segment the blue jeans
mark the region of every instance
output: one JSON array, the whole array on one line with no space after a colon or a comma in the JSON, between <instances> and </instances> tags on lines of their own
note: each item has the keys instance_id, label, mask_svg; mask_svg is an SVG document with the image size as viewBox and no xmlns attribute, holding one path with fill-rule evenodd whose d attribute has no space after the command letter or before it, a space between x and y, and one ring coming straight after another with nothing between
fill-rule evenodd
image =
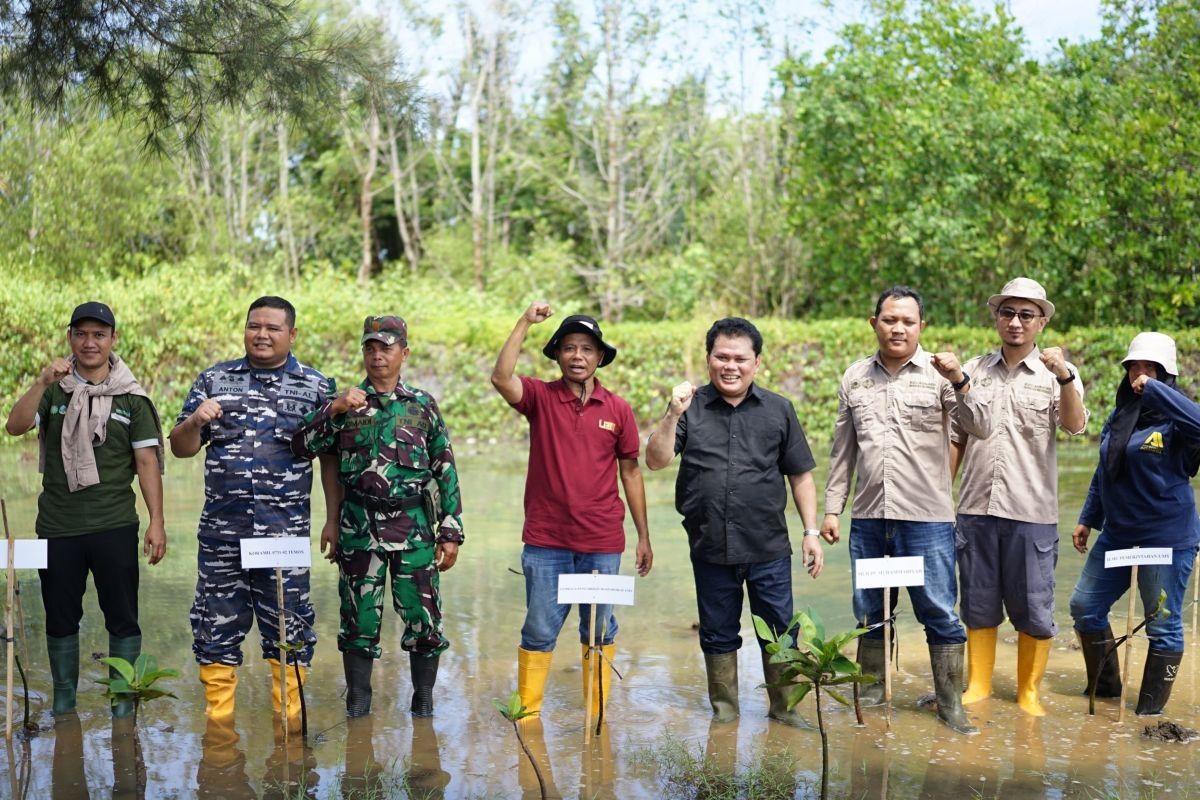
<instances>
[{"instance_id":1,"label":"blue jeans","mask_svg":"<svg viewBox=\"0 0 1200 800\"><path fill-rule=\"evenodd\" d=\"M761 563L724 565L709 563L692 556L692 561L700 626L700 645L704 654L717 655L737 651L743 642L740 633L744 582L748 593L751 613L760 617L778 634L784 633L793 614L793 604L790 556Z\"/></svg>"},{"instance_id":2,"label":"blue jeans","mask_svg":"<svg viewBox=\"0 0 1200 800\"><path fill-rule=\"evenodd\" d=\"M1172 565L1139 565L1138 588L1145 614L1157 607L1160 592L1166 591L1166 609L1171 613L1164 619L1160 617L1149 623L1145 629L1152 650L1169 653L1184 651L1184 642L1181 609L1197 552L1196 547L1174 549ZM1132 566L1105 569L1105 552L1127 548L1110 542L1102 532L1090 549L1083 570L1070 598L1070 611L1076 629L1082 633L1102 633L1109 628L1108 614L1115 602L1129 589ZM1142 619L1135 619L1136 626Z\"/></svg>"},{"instance_id":3,"label":"blue jeans","mask_svg":"<svg viewBox=\"0 0 1200 800\"><path fill-rule=\"evenodd\" d=\"M952 522L918 522L877 519L852 519L850 533L850 549L852 564L861 558L922 556L924 560L924 586L907 586L915 617L925 627L927 643L933 645L966 643L965 631L954 609L957 599L957 588L955 572L955 542ZM853 593L853 607L856 620L872 625L883 620L883 593L881 589L860 590L856 587ZM882 627L867 633L868 638L883 638Z\"/></svg>"},{"instance_id":4,"label":"blue jeans","mask_svg":"<svg viewBox=\"0 0 1200 800\"><path fill-rule=\"evenodd\" d=\"M601 574L614 575L619 573L621 554L595 553L582 553L569 550L524 545L522 556L522 567L525 578L527 611L521 634L521 648L530 651L549 652L554 650L558 637L571 607L557 604L558 576L564 574L590 573L595 569ZM598 644L612 644L618 629L612 605L599 605L597 609L595 637ZM579 623L580 643L587 644L589 639L590 604L579 604Z\"/></svg>"}]
</instances>

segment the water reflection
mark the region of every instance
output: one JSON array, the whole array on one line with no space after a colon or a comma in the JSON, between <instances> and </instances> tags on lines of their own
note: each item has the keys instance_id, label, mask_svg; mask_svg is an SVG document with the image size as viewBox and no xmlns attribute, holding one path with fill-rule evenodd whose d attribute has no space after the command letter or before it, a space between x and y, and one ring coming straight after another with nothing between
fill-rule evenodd
<instances>
[{"instance_id":1,"label":"water reflection","mask_svg":"<svg viewBox=\"0 0 1200 800\"><path fill-rule=\"evenodd\" d=\"M266 759L263 782L263 800L297 800L301 798L317 798L320 785L320 776L316 769L317 763L314 751L301 737L295 736L284 737L280 730L275 737L275 744Z\"/></svg>"},{"instance_id":2,"label":"water reflection","mask_svg":"<svg viewBox=\"0 0 1200 800\"><path fill-rule=\"evenodd\" d=\"M519 721L520 735L517 742L518 780L523 800L533 800L540 798L559 800L562 796L556 785L553 768L546 746L542 721L538 718L534 717Z\"/></svg>"},{"instance_id":3,"label":"water reflection","mask_svg":"<svg viewBox=\"0 0 1200 800\"><path fill-rule=\"evenodd\" d=\"M93 681L107 671L85 655L108 647L93 594L86 600L78 716L53 720L44 701L50 687L41 640L41 603L25 603L33 664L28 665L33 714L43 733L5 749L0 796L73 800L115 796L159 798L353 797L534 798L542 796L528 758L521 753L511 728L490 705L516 688L515 650L523 613L523 583L507 569L519 566L523 464L502 455L462 458L468 541L455 568L443 576L446 631L453 644L443 659L433 720L413 720L406 710L411 691L407 654L387 650L376 666L376 697L370 718L345 720L341 658L335 647L338 605L335 568L318 559L311 579L318 643L306 691L310 736L282 742L271 708L268 665L251 657L241 669L237 725L207 725L187 620L196 571L195 524L202 502L198 464L172 461L166 481L170 549L166 562L142 573L142 624L146 651L183 674L168 686L179 697L144 704L136 728L116 729ZM1016 647L1013 631L1002 629L996 657L995 697L966 709L982 735L965 741L916 704L932 685L922 632L902 596L891 730L879 709L866 711L866 727L854 727L854 713L828 699L823 709L831 736L831 796L859 798L1071 798L1152 796L1145 782L1194 788L1200 775L1194 745L1153 744L1138 737L1143 722L1131 714L1117 726L1117 700L1101 701L1096 718L1087 717L1082 657L1074 645L1065 603L1084 560L1069 551L1058 564L1058 621L1064 632L1054 642L1042 695L1050 714L1038 722L1022 715L1014 704ZM748 776L757 765L784 764L780 792L808 799L820 784L820 743L816 731L793 730L768 722L757 648L740 652L741 720L723 727L710 724L702 657L696 642L694 592L685 539L674 508L671 470L645 475L656 560L653 575L636 583L636 604L625 612L615 660L624 680L613 680L603 731L585 747L579 660L558 658L552 668L542 721L522 724L552 797L658 798L670 793L658 769L638 755L672 737L730 781ZM844 545L828 548L826 572L817 582L795 575L796 607L816 606L831 631L851 627L849 555ZM36 450L0 449L0 469L14 532L30 537L36 508ZM1187 618L1188 652L1168 710L1177 722L1196 728L1199 652ZM1093 449L1063 450L1062 485L1064 529L1068 531L1094 465ZM36 572L23 575L27 599L37 597ZM1147 645L1138 639L1132 662L1136 676ZM806 720L816 722L811 696L799 707ZM574 652L570 630L560 642L563 652ZM399 641L398 618L384 623L398 626L384 641ZM747 614L742 634L753 643ZM324 519L318 493L314 519Z\"/></svg>"},{"instance_id":4,"label":"water reflection","mask_svg":"<svg viewBox=\"0 0 1200 800\"><path fill-rule=\"evenodd\" d=\"M55 722L54 733L52 771L52 788L51 797L55 800L70 800L88 797L87 782L84 767L83 736L81 721L76 713L61 715Z\"/></svg>"}]
</instances>

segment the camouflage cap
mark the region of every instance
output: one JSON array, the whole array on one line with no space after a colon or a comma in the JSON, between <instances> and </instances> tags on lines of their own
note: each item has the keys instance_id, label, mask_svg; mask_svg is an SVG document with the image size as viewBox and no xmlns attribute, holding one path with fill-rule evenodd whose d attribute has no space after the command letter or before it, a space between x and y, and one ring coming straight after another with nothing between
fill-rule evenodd
<instances>
[{"instance_id":1,"label":"camouflage cap","mask_svg":"<svg viewBox=\"0 0 1200 800\"><path fill-rule=\"evenodd\" d=\"M385 315L383 316L368 316L364 321L361 343L365 344L368 340L376 340L388 345L397 344L407 347L407 323L398 315Z\"/></svg>"}]
</instances>

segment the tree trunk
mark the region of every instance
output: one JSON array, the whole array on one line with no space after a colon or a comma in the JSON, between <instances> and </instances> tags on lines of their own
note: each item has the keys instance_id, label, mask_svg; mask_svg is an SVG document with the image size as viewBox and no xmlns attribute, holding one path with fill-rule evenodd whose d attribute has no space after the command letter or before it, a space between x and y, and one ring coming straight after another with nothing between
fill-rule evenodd
<instances>
[{"instance_id":1,"label":"tree trunk","mask_svg":"<svg viewBox=\"0 0 1200 800\"><path fill-rule=\"evenodd\" d=\"M378 159L379 142L380 136L378 113L374 101L370 100L368 104L367 137L367 151L363 166L359 199L361 223L361 256L357 279L360 286L366 286L370 279L374 263L373 244L373 198L372 183Z\"/></svg>"},{"instance_id":2,"label":"tree trunk","mask_svg":"<svg viewBox=\"0 0 1200 800\"><path fill-rule=\"evenodd\" d=\"M619 301L618 296L619 271L623 265L624 210L621 117L617 95L618 70L620 54L620 0L608 0L603 6L603 27L606 70L605 125L607 144L607 160L605 178L608 196L606 220L606 249L604 271L605 300L601 315L606 319L612 319Z\"/></svg>"},{"instance_id":3,"label":"tree trunk","mask_svg":"<svg viewBox=\"0 0 1200 800\"><path fill-rule=\"evenodd\" d=\"M299 260L296 248L295 237L290 202L290 165L287 126L285 120L281 119L275 124L278 143L278 197L280 213L280 236L284 257L285 279L299 283Z\"/></svg>"},{"instance_id":4,"label":"tree trunk","mask_svg":"<svg viewBox=\"0 0 1200 800\"><path fill-rule=\"evenodd\" d=\"M406 125L404 131L407 157L412 161L409 173L410 218L412 229L412 237L414 250L419 259L420 255L423 250L420 210L421 197L417 173L418 159L413 159L413 144L411 132L411 126Z\"/></svg>"},{"instance_id":5,"label":"tree trunk","mask_svg":"<svg viewBox=\"0 0 1200 800\"><path fill-rule=\"evenodd\" d=\"M486 65L478 74L472 86L469 102L469 111L471 127L470 138L470 161L471 183L470 206L472 233L474 284L478 291L484 290L484 214L483 210L484 188L482 175L481 140L481 101L488 78L489 71ZM463 11L466 51L464 58L468 64L472 63L477 45L473 17L468 9Z\"/></svg>"},{"instance_id":6,"label":"tree trunk","mask_svg":"<svg viewBox=\"0 0 1200 800\"><path fill-rule=\"evenodd\" d=\"M392 181L393 201L397 224L404 250L405 257L408 262L411 272L416 273L419 265L419 258L414 245L405 216L403 183L404 177L400 163L397 141L397 134L393 120L389 116L387 120L387 132L389 144L389 162Z\"/></svg>"}]
</instances>

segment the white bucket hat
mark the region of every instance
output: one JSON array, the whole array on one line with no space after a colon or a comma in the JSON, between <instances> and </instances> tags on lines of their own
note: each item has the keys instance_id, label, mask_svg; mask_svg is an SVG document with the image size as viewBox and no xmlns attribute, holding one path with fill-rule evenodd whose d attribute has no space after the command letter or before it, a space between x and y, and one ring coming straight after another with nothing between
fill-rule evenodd
<instances>
[{"instance_id":1,"label":"white bucket hat","mask_svg":"<svg viewBox=\"0 0 1200 800\"><path fill-rule=\"evenodd\" d=\"M1003 301L1010 298L1024 299L1036 303L1048 320L1055 314L1055 306L1048 299L1044 288L1035 280L1023 277L1018 277L1005 284L1000 293L990 297L987 302L988 306L994 311L998 310Z\"/></svg>"},{"instance_id":2,"label":"white bucket hat","mask_svg":"<svg viewBox=\"0 0 1200 800\"><path fill-rule=\"evenodd\" d=\"M1143 332L1134 337L1130 344L1127 354L1121 363L1124 365L1131 361L1149 361L1158 364L1170 375L1178 376L1176 349L1176 345L1173 339L1168 335L1156 332Z\"/></svg>"}]
</instances>

